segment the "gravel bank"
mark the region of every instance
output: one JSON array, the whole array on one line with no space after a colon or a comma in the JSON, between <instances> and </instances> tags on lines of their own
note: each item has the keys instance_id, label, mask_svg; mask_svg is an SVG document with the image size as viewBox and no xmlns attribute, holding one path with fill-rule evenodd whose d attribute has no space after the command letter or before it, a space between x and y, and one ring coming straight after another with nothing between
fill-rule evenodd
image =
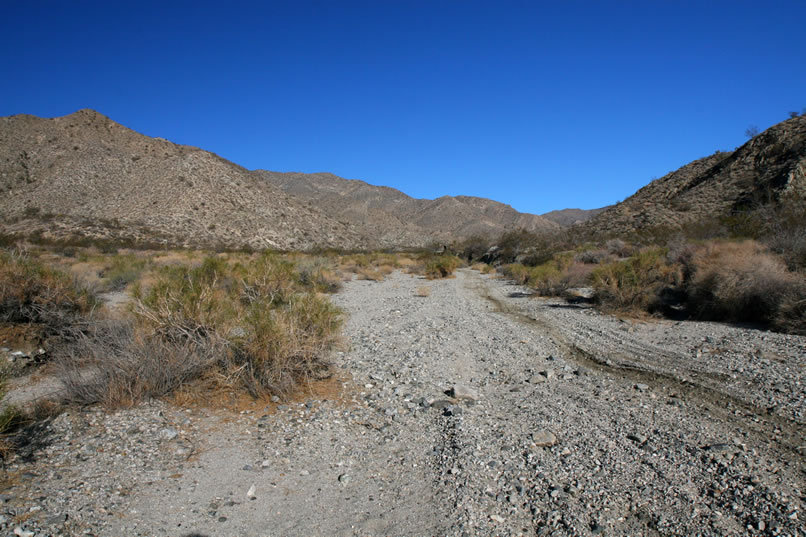
<instances>
[{"instance_id":1,"label":"gravel bank","mask_svg":"<svg viewBox=\"0 0 806 537\"><path fill-rule=\"evenodd\" d=\"M3 532L13 534L14 527L40 535L202 535L206 536L321 535L804 535L804 431L806 339L708 323L625 322L590 310L523 296L524 290L466 269L450 280L430 282L396 272L383 282L353 281L334 300L350 314L345 331L350 348L334 356L345 389L339 397L314 397L292 404L235 416L198 410L187 411L156 403L126 412L70 411L43 428L41 445L32 445L6 469L14 477L2 498ZM431 287L428 296L417 296L422 286Z\"/></svg>"}]
</instances>

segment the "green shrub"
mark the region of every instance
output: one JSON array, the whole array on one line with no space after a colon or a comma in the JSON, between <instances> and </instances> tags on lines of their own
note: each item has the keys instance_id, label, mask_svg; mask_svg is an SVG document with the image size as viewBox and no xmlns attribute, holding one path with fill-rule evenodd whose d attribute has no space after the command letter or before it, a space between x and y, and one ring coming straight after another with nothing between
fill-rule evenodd
<instances>
[{"instance_id":1,"label":"green shrub","mask_svg":"<svg viewBox=\"0 0 806 537\"><path fill-rule=\"evenodd\" d=\"M654 247L642 250L629 259L599 266L591 275L596 301L606 310L634 313L641 311L655 312L659 305L659 296L662 289L679 282L679 271L666 260L667 249Z\"/></svg>"},{"instance_id":2,"label":"green shrub","mask_svg":"<svg viewBox=\"0 0 806 537\"><path fill-rule=\"evenodd\" d=\"M458 267L462 265L462 260L452 254L442 254L440 255L427 257L424 262L424 275L429 279L435 279L446 278L452 275Z\"/></svg>"}]
</instances>

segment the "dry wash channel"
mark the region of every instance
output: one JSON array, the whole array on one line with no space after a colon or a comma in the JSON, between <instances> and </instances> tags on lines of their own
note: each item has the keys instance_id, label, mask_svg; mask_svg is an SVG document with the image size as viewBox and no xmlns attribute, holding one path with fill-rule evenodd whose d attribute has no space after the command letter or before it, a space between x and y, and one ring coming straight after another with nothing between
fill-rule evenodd
<instances>
[{"instance_id":1,"label":"dry wash channel","mask_svg":"<svg viewBox=\"0 0 806 537\"><path fill-rule=\"evenodd\" d=\"M558 303L522 297L524 290L466 269L452 279L431 282L397 272L381 282L353 280L333 299L350 314L344 331L350 347L334 357L344 377L351 377L346 396L337 401L315 398L285 406L273 414L254 413L227 420L205 412L146 407L129 416L132 438L142 437L153 454L143 462L135 441L127 453L128 483L110 515L86 514L81 518L96 535L203 535L207 536L324 535L497 536L520 535L803 535L804 473L798 436L803 433L805 339L704 323L628 323L584 309L566 309ZM80 483L104 474L116 460L101 455L69 470L38 494L85 495ZM124 418L99 413L82 437L85 444ZM33 470L47 483L56 463L45 455ZM160 420L154 447L148 441L149 420ZM192 448L192 455L174 456L177 441Z\"/></svg>"}]
</instances>

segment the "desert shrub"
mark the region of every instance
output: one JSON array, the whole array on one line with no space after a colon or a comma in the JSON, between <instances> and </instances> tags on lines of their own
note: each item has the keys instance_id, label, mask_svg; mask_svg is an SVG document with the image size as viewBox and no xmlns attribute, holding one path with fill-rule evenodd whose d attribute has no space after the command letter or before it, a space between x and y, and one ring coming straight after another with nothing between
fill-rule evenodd
<instances>
[{"instance_id":1,"label":"desert shrub","mask_svg":"<svg viewBox=\"0 0 806 537\"><path fill-rule=\"evenodd\" d=\"M595 269L595 265L584 263L574 262L564 272L562 280L563 286L567 288L582 287L589 285L591 280L592 275Z\"/></svg>"},{"instance_id":2,"label":"desert shrub","mask_svg":"<svg viewBox=\"0 0 806 537\"><path fill-rule=\"evenodd\" d=\"M593 265L614 260L613 259L613 255L605 249L587 249L576 254L574 259L579 263Z\"/></svg>"},{"instance_id":3,"label":"desert shrub","mask_svg":"<svg viewBox=\"0 0 806 537\"><path fill-rule=\"evenodd\" d=\"M430 256L424 259L424 267L423 272L427 279L435 279L446 278L450 276L462 265L462 261L456 256L449 254L440 254L442 255Z\"/></svg>"},{"instance_id":4,"label":"desert shrub","mask_svg":"<svg viewBox=\"0 0 806 537\"><path fill-rule=\"evenodd\" d=\"M511 280L515 283L521 285L525 285L529 281L530 273L529 267L518 263L512 263L501 266L500 270L504 277Z\"/></svg>"},{"instance_id":5,"label":"desert shrub","mask_svg":"<svg viewBox=\"0 0 806 537\"><path fill-rule=\"evenodd\" d=\"M188 339L182 340L161 338L155 334L138 332L130 320L93 324L90 330L84 331L68 351L56 360L56 374L63 384L65 402L81 404L100 403L110 407L129 407L145 399L163 396L199 378L219 362L226 351L223 340L209 339L201 341Z\"/></svg>"},{"instance_id":6,"label":"desert shrub","mask_svg":"<svg viewBox=\"0 0 806 537\"><path fill-rule=\"evenodd\" d=\"M679 272L676 267L666 262L666 249L654 247L644 249L628 259L599 266L591 275L592 284L595 290L595 300L606 310L634 313L641 311L655 311L659 306L659 296L664 287L676 284L679 280Z\"/></svg>"},{"instance_id":7,"label":"desert shrub","mask_svg":"<svg viewBox=\"0 0 806 537\"><path fill-rule=\"evenodd\" d=\"M561 290L563 277L563 272L556 264L550 261L529 269L527 283L530 287L534 288L537 293L544 296L552 296L556 294Z\"/></svg>"},{"instance_id":8,"label":"desert shrub","mask_svg":"<svg viewBox=\"0 0 806 537\"><path fill-rule=\"evenodd\" d=\"M300 383L323 374L327 371L326 352L336 344L341 320L340 312L318 293L316 283L300 276L294 264L273 254L266 253L251 261L230 265L221 258L209 257L198 267L173 266L163 268L158 275L158 281L147 294L135 289L136 309L144 334L156 336L168 344L192 350L211 347L222 356L217 364L220 376L230 384L244 388L254 395L268 394L287 395Z\"/></svg>"},{"instance_id":9,"label":"desert shrub","mask_svg":"<svg viewBox=\"0 0 806 537\"><path fill-rule=\"evenodd\" d=\"M798 324L797 318L802 316L802 302L806 297L802 277L789 271L782 259L757 242L749 240L740 242L711 242L693 247L680 258L684 268L686 299L687 308L693 316L700 319L758 322L768 324L779 322L785 325Z\"/></svg>"},{"instance_id":10,"label":"desert shrub","mask_svg":"<svg viewBox=\"0 0 806 537\"><path fill-rule=\"evenodd\" d=\"M457 249L461 254L461 256L469 262L472 262L481 259L489 250L493 244L489 238L484 236L473 236L466 239L460 243Z\"/></svg>"},{"instance_id":11,"label":"desert shrub","mask_svg":"<svg viewBox=\"0 0 806 537\"><path fill-rule=\"evenodd\" d=\"M15 323L35 323L44 325L47 331L56 332L88 312L98 304L94 295L67 274L47 267L18 251L0 251L0 321Z\"/></svg>"},{"instance_id":12,"label":"desert shrub","mask_svg":"<svg viewBox=\"0 0 806 537\"><path fill-rule=\"evenodd\" d=\"M100 275L105 281L105 287L109 290L121 290L131 283L137 281L142 273L150 264L148 259L129 254L130 255L116 255L110 258L107 267L102 270Z\"/></svg>"},{"instance_id":13,"label":"desert shrub","mask_svg":"<svg viewBox=\"0 0 806 537\"><path fill-rule=\"evenodd\" d=\"M300 283L306 287L313 287L323 292L333 293L341 289L342 283L332 260L324 257L313 257L311 258L304 258L297 262L297 269L299 276Z\"/></svg>"},{"instance_id":14,"label":"desert shrub","mask_svg":"<svg viewBox=\"0 0 806 537\"><path fill-rule=\"evenodd\" d=\"M778 310L772 322L772 327L777 330L788 333L806 335L806 285L801 282L784 295L778 306Z\"/></svg>"},{"instance_id":15,"label":"desert shrub","mask_svg":"<svg viewBox=\"0 0 806 537\"><path fill-rule=\"evenodd\" d=\"M605 247L608 253L623 258L629 257L635 252L635 248L628 243L618 238L614 238L606 241Z\"/></svg>"},{"instance_id":16,"label":"desert shrub","mask_svg":"<svg viewBox=\"0 0 806 537\"><path fill-rule=\"evenodd\" d=\"M368 266L366 267L359 267L356 271L357 278L361 280L366 280L380 282L384 280L384 274L379 270L373 267Z\"/></svg>"},{"instance_id":17,"label":"desert shrub","mask_svg":"<svg viewBox=\"0 0 806 537\"><path fill-rule=\"evenodd\" d=\"M471 266L472 269L482 273L483 274L488 274L495 270L493 266L486 263L476 263Z\"/></svg>"}]
</instances>

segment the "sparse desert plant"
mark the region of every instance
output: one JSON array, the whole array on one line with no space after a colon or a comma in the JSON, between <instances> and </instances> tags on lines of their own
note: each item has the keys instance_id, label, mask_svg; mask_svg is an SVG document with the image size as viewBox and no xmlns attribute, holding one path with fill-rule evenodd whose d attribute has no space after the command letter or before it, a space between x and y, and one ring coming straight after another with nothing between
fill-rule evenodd
<instances>
[{"instance_id":1,"label":"sparse desert plant","mask_svg":"<svg viewBox=\"0 0 806 537\"><path fill-rule=\"evenodd\" d=\"M456 269L462 265L462 261L456 256L448 254L442 254L424 259L424 275L429 279L437 279L450 277L454 273Z\"/></svg>"},{"instance_id":2,"label":"sparse desert plant","mask_svg":"<svg viewBox=\"0 0 806 537\"><path fill-rule=\"evenodd\" d=\"M366 267L359 267L356 272L358 279L363 280L367 280L379 282L383 281L384 275L381 271L372 267L368 266Z\"/></svg>"},{"instance_id":3,"label":"sparse desert plant","mask_svg":"<svg viewBox=\"0 0 806 537\"><path fill-rule=\"evenodd\" d=\"M160 279L146 295L136 290L137 306L135 311L141 322L141 329L149 336L153 335L181 350L211 347L220 355L219 376L230 384L244 388L255 396L269 393L285 396L300 383L327 374L326 352L338 342L341 316L339 311L317 293L316 283L300 277L293 263L273 254L265 253L252 261L230 265L221 258L209 257L198 267L164 267Z\"/></svg>"},{"instance_id":4,"label":"sparse desert plant","mask_svg":"<svg viewBox=\"0 0 806 537\"><path fill-rule=\"evenodd\" d=\"M121 290L131 283L135 282L150 263L148 259L143 257L139 257L131 254L125 255L118 254L111 257L108 261L108 266L101 271L100 275L105 281L105 287L109 290Z\"/></svg>"},{"instance_id":5,"label":"sparse desert plant","mask_svg":"<svg viewBox=\"0 0 806 537\"><path fill-rule=\"evenodd\" d=\"M67 274L47 267L19 251L0 251L0 321L12 323L34 323L42 326L49 334L57 332L94 308L97 304L96 297Z\"/></svg>"},{"instance_id":6,"label":"sparse desert plant","mask_svg":"<svg viewBox=\"0 0 806 537\"><path fill-rule=\"evenodd\" d=\"M628 259L599 266L591 275L592 283L595 290L595 299L603 309L627 313L637 313L643 311L654 312L659 306L659 295L663 288L676 284L679 280L678 269L666 261L666 249L654 247L642 250Z\"/></svg>"},{"instance_id":7,"label":"sparse desert plant","mask_svg":"<svg viewBox=\"0 0 806 537\"><path fill-rule=\"evenodd\" d=\"M342 283L337 273L335 265L331 259L323 257L310 257L301 259L297 263L297 270L299 275L300 283L304 286L312 286L323 292L333 293L341 289Z\"/></svg>"},{"instance_id":8,"label":"sparse desert plant","mask_svg":"<svg viewBox=\"0 0 806 537\"><path fill-rule=\"evenodd\" d=\"M145 399L163 396L196 380L216 366L225 354L225 342L217 338L208 338L200 341L168 339L137 330L131 320L100 322L92 325L89 330L83 331L67 352L56 360L56 373L64 386L64 398L66 403L87 404L99 403L112 408L129 407Z\"/></svg>"},{"instance_id":9,"label":"sparse desert plant","mask_svg":"<svg viewBox=\"0 0 806 537\"><path fill-rule=\"evenodd\" d=\"M518 263L510 263L512 264L503 265L500 270L504 277L511 280L518 285L524 285L529 281L530 273L530 268Z\"/></svg>"},{"instance_id":10,"label":"sparse desert plant","mask_svg":"<svg viewBox=\"0 0 806 537\"><path fill-rule=\"evenodd\" d=\"M482 273L483 274L487 274L491 273L494 269L494 267L486 263L476 263L471 266L472 269Z\"/></svg>"}]
</instances>

